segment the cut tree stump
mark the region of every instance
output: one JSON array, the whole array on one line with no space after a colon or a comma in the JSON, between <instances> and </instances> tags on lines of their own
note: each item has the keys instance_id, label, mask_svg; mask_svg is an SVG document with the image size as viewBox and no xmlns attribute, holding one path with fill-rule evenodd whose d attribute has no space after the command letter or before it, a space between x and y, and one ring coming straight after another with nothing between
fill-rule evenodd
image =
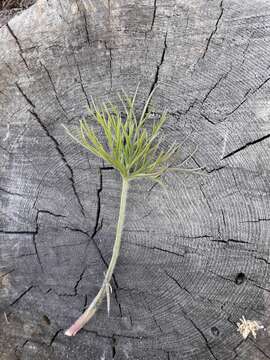
<instances>
[{"instance_id":1,"label":"cut tree stump","mask_svg":"<svg viewBox=\"0 0 270 360\"><path fill-rule=\"evenodd\" d=\"M0 31L1 60L0 65L0 173L1 214L0 219L0 297L1 305L0 360L72 359L87 360L131 359L190 360L264 360L270 358L269 328L270 324L269 236L270 232L270 96L270 2L265 0L228 1L184 0L150 1L41 0L2 27ZM64 337L64 331L81 313L97 293L111 256L119 205L120 177L115 171L70 140L61 125L73 126L86 114L91 95L98 100L117 99L116 93L123 88L131 95L140 81L137 111L142 108L144 100L155 85L159 85L153 99L157 115L167 108L169 115L164 131L169 142L186 140L180 159L184 159L198 146L198 150L185 165L189 167L206 166L207 176L188 176L177 173L166 177L167 190L144 181L132 184L129 194L126 221L121 252L112 283L113 289L110 318L104 302L96 315L75 338ZM243 315L247 319L261 321L266 329L259 332L256 340L251 337L244 341L235 325Z\"/></svg>"}]
</instances>

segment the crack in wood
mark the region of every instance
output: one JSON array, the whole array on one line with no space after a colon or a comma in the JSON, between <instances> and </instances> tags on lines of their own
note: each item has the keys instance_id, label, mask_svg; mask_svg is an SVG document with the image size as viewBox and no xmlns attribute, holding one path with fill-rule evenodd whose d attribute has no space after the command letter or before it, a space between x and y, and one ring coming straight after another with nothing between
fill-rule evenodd
<instances>
[{"instance_id":1,"label":"crack in wood","mask_svg":"<svg viewBox=\"0 0 270 360\"><path fill-rule=\"evenodd\" d=\"M35 232L33 234L33 243L35 251L36 256L42 272L44 273L44 270L43 265L39 254L36 238L37 234L38 236L39 229L39 225L38 221L39 211L37 211L35 220L36 228Z\"/></svg>"},{"instance_id":2,"label":"crack in wood","mask_svg":"<svg viewBox=\"0 0 270 360\"><path fill-rule=\"evenodd\" d=\"M214 353L213 352L213 351L207 338L204 334L203 332L196 324L187 314L187 313L182 310L182 311L185 315L186 319L188 319L196 330L199 332L205 343L210 353L215 360L218 360Z\"/></svg>"},{"instance_id":3,"label":"crack in wood","mask_svg":"<svg viewBox=\"0 0 270 360\"><path fill-rule=\"evenodd\" d=\"M240 67L242 67L246 59L246 54L250 46L251 41L253 37L253 35L255 31L253 31L250 36L248 40L247 44L243 52L242 63L241 61Z\"/></svg>"},{"instance_id":4,"label":"crack in wood","mask_svg":"<svg viewBox=\"0 0 270 360\"><path fill-rule=\"evenodd\" d=\"M184 257L185 255L186 254L182 254L166 249L155 246L151 246L153 247L147 245L136 243L128 241L125 241L125 243L133 245L139 247L145 248L151 250L155 250L175 255L179 257Z\"/></svg>"},{"instance_id":5,"label":"crack in wood","mask_svg":"<svg viewBox=\"0 0 270 360\"><path fill-rule=\"evenodd\" d=\"M250 339L248 339L251 344L252 342L252 344L255 348L259 350L259 352L260 352L268 359L270 359L270 353L269 355L262 349L261 348L258 344L256 344L253 340L249 338Z\"/></svg>"},{"instance_id":6,"label":"crack in wood","mask_svg":"<svg viewBox=\"0 0 270 360\"><path fill-rule=\"evenodd\" d=\"M12 192L5 189L1 187L0 188L0 192L3 192L9 195L21 197L23 198L24 196L21 194L16 192Z\"/></svg>"},{"instance_id":7,"label":"crack in wood","mask_svg":"<svg viewBox=\"0 0 270 360\"><path fill-rule=\"evenodd\" d=\"M81 89L84 95L87 102L89 108L91 108L91 105L86 92L82 79L81 72L78 64L76 58L75 59L76 65L79 76Z\"/></svg>"},{"instance_id":8,"label":"crack in wood","mask_svg":"<svg viewBox=\"0 0 270 360\"><path fill-rule=\"evenodd\" d=\"M6 26L9 32L14 39L19 49L19 54L27 69L30 70L29 67L29 66L24 56L23 55L23 50L20 43L18 38L15 34L11 27L10 26L8 22L6 25Z\"/></svg>"},{"instance_id":9,"label":"crack in wood","mask_svg":"<svg viewBox=\"0 0 270 360\"><path fill-rule=\"evenodd\" d=\"M251 89L253 88L248 89L244 95L242 100L235 108L225 115L225 117L219 123L223 122L224 121L230 116L238 110L242 105L246 103L246 102L249 98L249 94L253 95L261 89L270 79L270 77L267 77L258 87L253 90Z\"/></svg>"},{"instance_id":10,"label":"crack in wood","mask_svg":"<svg viewBox=\"0 0 270 360\"><path fill-rule=\"evenodd\" d=\"M77 296L78 294L78 287L83 278L84 275L87 269L87 266L85 266L81 273L80 272L79 278L76 283L74 287L74 295Z\"/></svg>"},{"instance_id":11,"label":"crack in wood","mask_svg":"<svg viewBox=\"0 0 270 360\"><path fill-rule=\"evenodd\" d=\"M202 55L200 59L204 59L208 50L213 37L216 33L218 28L219 23L223 15L224 11L223 4L223 0L222 0L219 5L220 11L219 15L216 21L214 29L211 33L207 41L206 46Z\"/></svg>"},{"instance_id":12,"label":"crack in wood","mask_svg":"<svg viewBox=\"0 0 270 360\"><path fill-rule=\"evenodd\" d=\"M20 93L29 105L33 108L35 108L35 105L33 103L25 93L17 82L15 82L15 86L16 86Z\"/></svg>"},{"instance_id":13,"label":"crack in wood","mask_svg":"<svg viewBox=\"0 0 270 360\"><path fill-rule=\"evenodd\" d=\"M108 52L109 50L109 65L110 81L110 92L112 89L112 84L113 80L112 71L112 48L108 46L107 41L104 41L105 48Z\"/></svg>"},{"instance_id":14,"label":"crack in wood","mask_svg":"<svg viewBox=\"0 0 270 360\"><path fill-rule=\"evenodd\" d=\"M112 338L112 342L111 344L112 350L112 359L115 359L116 355L116 348L117 342L115 337L113 334Z\"/></svg>"},{"instance_id":15,"label":"crack in wood","mask_svg":"<svg viewBox=\"0 0 270 360\"><path fill-rule=\"evenodd\" d=\"M232 69L232 65L231 65L229 70L225 73L221 75L217 81L216 81L214 85L210 87L210 88L205 95L201 102L202 102L202 106L203 105L210 95L219 85L222 81L223 80L227 78ZM206 120L210 121L209 119Z\"/></svg>"},{"instance_id":16,"label":"crack in wood","mask_svg":"<svg viewBox=\"0 0 270 360\"><path fill-rule=\"evenodd\" d=\"M270 137L270 134L267 134L262 137L253 141L251 141L234 150L227 154L223 156L221 160L223 160L232 156L245 149L249 148L249 147L254 145L267 139Z\"/></svg>"},{"instance_id":17,"label":"crack in wood","mask_svg":"<svg viewBox=\"0 0 270 360\"><path fill-rule=\"evenodd\" d=\"M18 296L10 305L11 306L15 305L17 303L29 292L34 288L34 285L32 285L29 287Z\"/></svg>"},{"instance_id":18,"label":"crack in wood","mask_svg":"<svg viewBox=\"0 0 270 360\"><path fill-rule=\"evenodd\" d=\"M153 29L156 17L157 5L157 0L154 0L153 9L153 13L152 20L149 32L151 32Z\"/></svg>"},{"instance_id":19,"label":"crack in wood","mask_svg":"<svg viewBox=\"0 0 270 360\"><path fill-rule=\"evenodd\" d=\"M35 234L35 231L18 231L2 230L1 228L0 233L1 234L8 234L23 235L31 235Z\"/></svg>"},{"instance_id":20,"label":"crack in wood","mask_svg":"<svg viewBox=\"0 0 270 360\"><path fill-rule=\"evenodd\" d=\"M204 341L208 349L212 356L215 360L218 360L213 352L211 347L206 336L205 336L203 332L196 324L188 315L186 311L184 310L182 306L179 307L181 307L181 311L184 316L193 326L200 334ZM168 271L163 270L165 274L177 284L180 289L184 290L187 294L191 296L193 300L196 300L190 292L183 286L171 275L167 272Z\"/></svg>"},{"instance_id":21,"label":"crack in wood","mask_svg":"<svg viewBox=\"0 0 270 360\"><path fill-rule=\"evenodd\" d=\"M49 346L51 347L55 341L60 332L64 331L62 330L64 329L58 329L53 336L50 341Z\"/></svg>"},{"instance_id":22,"label":"crack in wood","mask_svg":"<svg viewBox=\"0 0 270 360\"><path fill-rule=\"evenodd\" d=\"M31 110L29 110L29 111L37 121L46 134L51 140L54 144L56 150L60 156L63 162L70 174L71 175L67 178L70 180L72 189L79 206L81 212L83 216L84 218L85 216L85 212L77 191L75 185L74 177L74 173L72 168L66 159L64 154L60 147L59 143L56 139L49 131L47 127L35 111Z\"/></svg>"},{"instance_id":23,"label":"crack in wood","mask_svg":"<svg viewBox=\"0 0 270 360\"><path fill-rule=\"evenodd\" d=\"M164 334L164 332L161 327L157 321L155 316L153 312L148 304L144 295L145 294L140 294L143 296L144 300L144 304L149 313L150 313L153 320L156 326L159 330L161 334Z\"/></svg>"},{"instance_id":24,"label":"crack in wood","mask_svg":"<svg viewBox=\"0 0 270 360\"><path fill-rule=\"evenodd\" d=\"M164 38L164 41L163 48L161 56L160 61L157 65L156 67L156 71L155 75L154 80L150 88L149 95L153 90L157 84L159 80L159 75L160 69L164 62L166 50L167 50L167 33L168 35L167 31Z\"/></svg>"},{"instance_id":25,"label":"crack in wood","mask_svg":"<svg viewBox=\"0 0 270 360\"><path fill-rule=\"evenodd\" d=\"M69 118L66 111L61 102L58 95L55 85L53 81L50 73L48 69L43 62L40 61L40 63L44 69L47 74L48 77L50 82L57 101L62 110L65 117L69 120Z\"/></svg>"}]
</instances>

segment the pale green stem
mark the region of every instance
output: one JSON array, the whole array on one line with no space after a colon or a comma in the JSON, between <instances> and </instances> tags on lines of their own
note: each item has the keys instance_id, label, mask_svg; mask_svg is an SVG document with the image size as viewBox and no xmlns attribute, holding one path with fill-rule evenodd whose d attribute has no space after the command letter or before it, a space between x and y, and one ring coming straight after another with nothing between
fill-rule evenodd
<instances>
[{"instance_id":1,"label":"pale green stem","mask_svg":"<svg viewBox=\"0 0 270 360\"><path fill-rule=\"evenodd\" d=\"M98 293L90 305L85 311L75 322L70 328L65 331L65 335L70 336L74 336L94 315L106 294L107 289L112 277L114 270L119 254L120 250L122 233L124 224L127 196L129 184L129 180L123 177L122 182L122 189L118 221L116 231L116 236L111 260L106 273L104 280L100 289Z\"/></svg>"}]
</instances>

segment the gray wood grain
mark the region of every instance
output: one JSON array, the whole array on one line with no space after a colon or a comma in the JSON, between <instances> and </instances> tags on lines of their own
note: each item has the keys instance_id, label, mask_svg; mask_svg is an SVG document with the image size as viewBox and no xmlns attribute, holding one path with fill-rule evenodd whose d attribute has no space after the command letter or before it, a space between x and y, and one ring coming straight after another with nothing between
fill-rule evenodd
<instances>
[{"instance_id":1,"label":"gray wood grain","mask_svg":"<svg viewBox=\"0 0 270 360\"><path fill-rule=\"evenodd\" d=\"M122 359L199 360L264 360L270 358L269 337L270 316L269 247L270 218L269 153L270 127L269 123L270 5L267 0L217 1L196 0L138 1L39 0L31 7L2 27L0 31L0 164L1 168L0 185L0 305L1 311L0 360L64 359L97 360ZM73 125L84 115L91 95L100 100L112 98L117 102L116 92L123 88L132 93L140 80L138 111L153 86L160 85L154 97L157 114L167 107L170 119L164 130L169 141L181 142L189 135L181 154L182 160L198 145L199 149L188 163L191 167L206 166L207 176L185 176L178 174L167 176L168 191L147 182L133 183L129 194L128 208L121 255L114 275L111 314L108 319L105 302L93 320L74 338L66 338L62 332L83 310L95 295L102 281L112 250L120 191L120 179L116 172L69 140L60 124ZM267 329L258 333L258 338L243 341L235 324L243 315L248 319L261 321Z\"/></svg>"}]
</instances>

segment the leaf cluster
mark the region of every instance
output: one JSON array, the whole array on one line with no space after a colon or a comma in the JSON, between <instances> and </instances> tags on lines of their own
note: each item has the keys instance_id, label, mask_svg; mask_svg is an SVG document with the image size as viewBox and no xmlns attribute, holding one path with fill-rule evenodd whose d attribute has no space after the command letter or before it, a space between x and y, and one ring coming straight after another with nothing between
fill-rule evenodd
<instances>
[{"instance_id":1,"label":"leaf cluster","mask_svg":"<svg viewBox=\"0 0 270 360\"><path fill-rule=\"evenodd\" d=\"M138 88L138 86L132 98L123 91L118 96L121 102L121 109L110 101L98 106L93 99L89 112L92 123L85 119L80 120L79 127L71 132L63 125L70 136L88 150L105 161L119 171L122 176L129 180L140 178L147 178L158 181L161 175L167 171L169 162L180 146L172 144L168 149L164 150L161 145L162 141L159 136L160 130L166 120L166 112L162 113L158 120L154 121L150 121L152 108L150 112L150 101L155 90L153 90L147 99L140 116L137 116L135 112L135 104ZM99 133L94 125L97 125L102 131L102 135Z\"/></svg>"}]
</instances>

